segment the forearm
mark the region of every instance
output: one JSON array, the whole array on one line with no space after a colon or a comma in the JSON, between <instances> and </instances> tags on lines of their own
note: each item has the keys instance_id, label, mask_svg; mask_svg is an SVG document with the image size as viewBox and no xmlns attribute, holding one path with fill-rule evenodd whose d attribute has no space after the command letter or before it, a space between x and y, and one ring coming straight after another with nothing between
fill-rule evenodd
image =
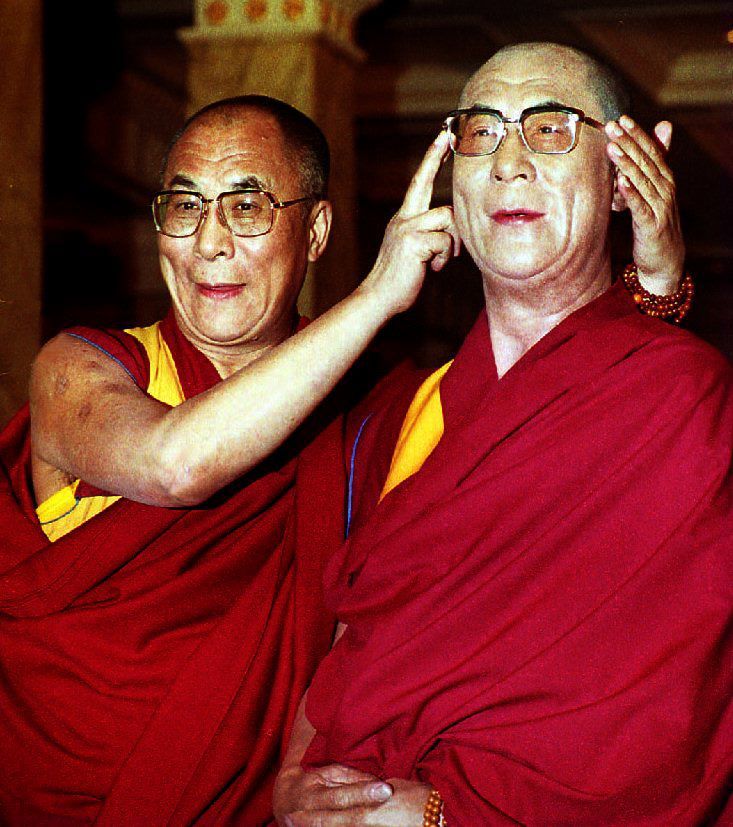
<instances>
[{"instance_id":1,"label":"forearm","mask_svg":"<svg viewBox=\"0 0 733 827\"><path fill-rule=\"evenodd\" d=\"M273 452L307 417L328 394L356 360L390 315L380 303L379 296L367 287L356 291L311 324L207 392L167 412L160 422L155 438L158 447L152 454L163 457L164 466L177 470L173 482L175 500L183 504L194 504L202 501L228 483L245 473Z\"/></svg>"},{"instance_id":2,"label":"forearm","mask_svg":"<svg viewBox=\"0 0 733 827\"><path fill-rule=\"evenodd\" d=\"M299 768L303 757L315 734L315 730L308 720L305 711L307 695L307 690L301 701L295 718L289 744L282 765L282 770L286 770L292 768Z\"/></svg>"}]
</instances>

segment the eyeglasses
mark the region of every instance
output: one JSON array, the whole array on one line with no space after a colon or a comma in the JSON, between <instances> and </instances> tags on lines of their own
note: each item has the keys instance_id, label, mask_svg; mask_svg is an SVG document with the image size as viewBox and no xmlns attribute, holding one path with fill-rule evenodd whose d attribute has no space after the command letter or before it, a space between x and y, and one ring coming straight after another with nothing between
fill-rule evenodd
<instances>
[{"instance_id":1,"label":"eyeglasses","mask_svg":"<svg viewBox=\"0 0 733 827\"><path fill-rule=\"evenodd\" d=\"M273 226L275 211L316 198L318 196L309 196L279 202L271 192L253 189L221 192L216 198L207 199L199 192L177 190L163 191L156 194L152 203L153 217L157 231L167 236L181 238L194 235L207 215L210 204L216 204L218 217L222 224L236 236L251 237L263 235L269 232Z\"/></svg>"},{"instance_id":2,"label":"eyeglasses","mask_svg":"<svg viewBox=\"0 0 733 827\"><path fill-rule=\"evenodd\" d=\"M450 147L455 154L461 156L479 156L492 154L499 148L507 132L506 124L513 123L517 124L522 141L531 152L542 154L565 154L573 150L579 138L578 124L582 122L594 128L604 130L604 124L587 116L581 110L552 104L531 107L524 110L517 119L506 118L499 110L481 107L451 111L445 121L443 127L449 131Z\"/></svg>"}]
</instances>

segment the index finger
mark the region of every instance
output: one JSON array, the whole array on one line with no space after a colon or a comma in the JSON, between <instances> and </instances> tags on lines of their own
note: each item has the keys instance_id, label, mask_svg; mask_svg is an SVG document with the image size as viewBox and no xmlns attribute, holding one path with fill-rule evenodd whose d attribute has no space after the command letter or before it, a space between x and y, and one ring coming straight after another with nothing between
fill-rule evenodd
<instances>
[{"instance_id":1,"label":"index finger","mask_svg":"<svg viewBox=\"0 0 733 827\"><path fill-rule=\"evenodd\" d=\"M428 211L433 192L434 181L448 150L449 142L447 130L442 130L427 151L420 165L414 175L409 186L399 213L405 219Z\"/></svg>"}]
</instances>

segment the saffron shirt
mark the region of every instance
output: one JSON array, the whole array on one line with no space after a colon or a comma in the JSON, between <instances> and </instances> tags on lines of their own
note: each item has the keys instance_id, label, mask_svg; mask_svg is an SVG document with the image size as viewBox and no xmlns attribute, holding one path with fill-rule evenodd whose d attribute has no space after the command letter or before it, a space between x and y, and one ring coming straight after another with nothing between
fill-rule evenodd
<instances>
[{"instance_id":1,"label":"saffron shirt","mask_svg":"<svg viewBox=\"0 0 733 827\"><path fill-rule=\"evenodd\" d=\"M323 408L269 460L202 506L189 509L159 508L103 495L83 483L61 495L81 504L52 524L59 539L50 543L36 517L30 476L28 411L22 410L0 436L0 818L3 824L260 824L270 819L272 781L300 698L331 639L334 621L320 601L323 560L343 541L345 420L332 409ZM155 327L134 333L73 329L122 365L133 381L171 404L194 395L220 381L213 365L183 337L171 316ZM70 524L91 502L95 517Z\"/></svg>"},{"instance_id":2,"label":"saffron shirt","mask_svg":"<svg viewBox=\"0 0 733 827\"><path fill-rule=\"evenodd\" d=\"M389 468L359 458L402 418L399 409L376 411L363 428L354 484L359 497L349 542L326 565L328 603L348 628L318 670L309 691L306 713L317 732L303 762L309 767L338 760L380 776L420 779L441 791L449 825L697 825L733 817L723 812L733 765L733 644L730 633L733 586L733 507L731 485L733 390L730 365L715 351L685 332L638 314L617 286L558 325L499 380L496 374L486 318L482 314L452 365L426 386L399 441L408 446L411 430L435 445L427 457L400 450ZM384 487L385 494L370 519L368 513ZM437 388L440 416L434 417Z\"/></svg>"}]
</instances>

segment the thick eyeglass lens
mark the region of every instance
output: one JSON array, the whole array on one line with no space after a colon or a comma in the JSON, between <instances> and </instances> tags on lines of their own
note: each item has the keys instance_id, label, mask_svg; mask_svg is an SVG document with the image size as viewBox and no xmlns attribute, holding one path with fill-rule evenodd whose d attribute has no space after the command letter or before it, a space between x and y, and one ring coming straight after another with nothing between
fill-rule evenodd
<instances>
[{"instance_id":1,"label":"thick eyeglass lens","mask_svg":"<svg viewBox=\"0 0 733 827\"><path fill-rule=\"evenodd\" d=\"M454 151L464 155L478 155L489 154L495 151L500 141L503 130L502 120L498 116L488 113L464 113L459 115L453 120L451 128L454 138Z\"/></svg>"},{"instance_id":2,"label":"thick eyeglass lens","mask_svg":"<svg viewBox=\"0 0 733 827\"><path fill-rule=\"evenodd\" d=\"M572 149L575 141L576 118L570 113L560 111L532 112L524 118L522 124L524 138L530 149L538 153L551 154L565 153Z\"/></svg>"},{"instance_id":3,"label":"thick eyeglass lens","mask_svg":"<svg viewBox=\"0 0 733 827\"><path fill-rule=\"evenodd\" d=\"M252 236L266 233L270 228L272 223L273 211L271 203L265 194L257 191L249 192L244 191L229 193L221 197L220 202L227 224L234 234L242 236Z\"/></svg>"},{"instance_id":4,"label":"thick eyeglass lens","mask_svg":"<svg viewBox=\"0 0 733 827\"><path fill-rule=\"evenodd\" d=\"M197 229L203 207L202 197L189 193L166 193L157 195L154 201L154 215L157 225L164 234L181 237L192 234Z\"/></svg>"}]
</instances>

